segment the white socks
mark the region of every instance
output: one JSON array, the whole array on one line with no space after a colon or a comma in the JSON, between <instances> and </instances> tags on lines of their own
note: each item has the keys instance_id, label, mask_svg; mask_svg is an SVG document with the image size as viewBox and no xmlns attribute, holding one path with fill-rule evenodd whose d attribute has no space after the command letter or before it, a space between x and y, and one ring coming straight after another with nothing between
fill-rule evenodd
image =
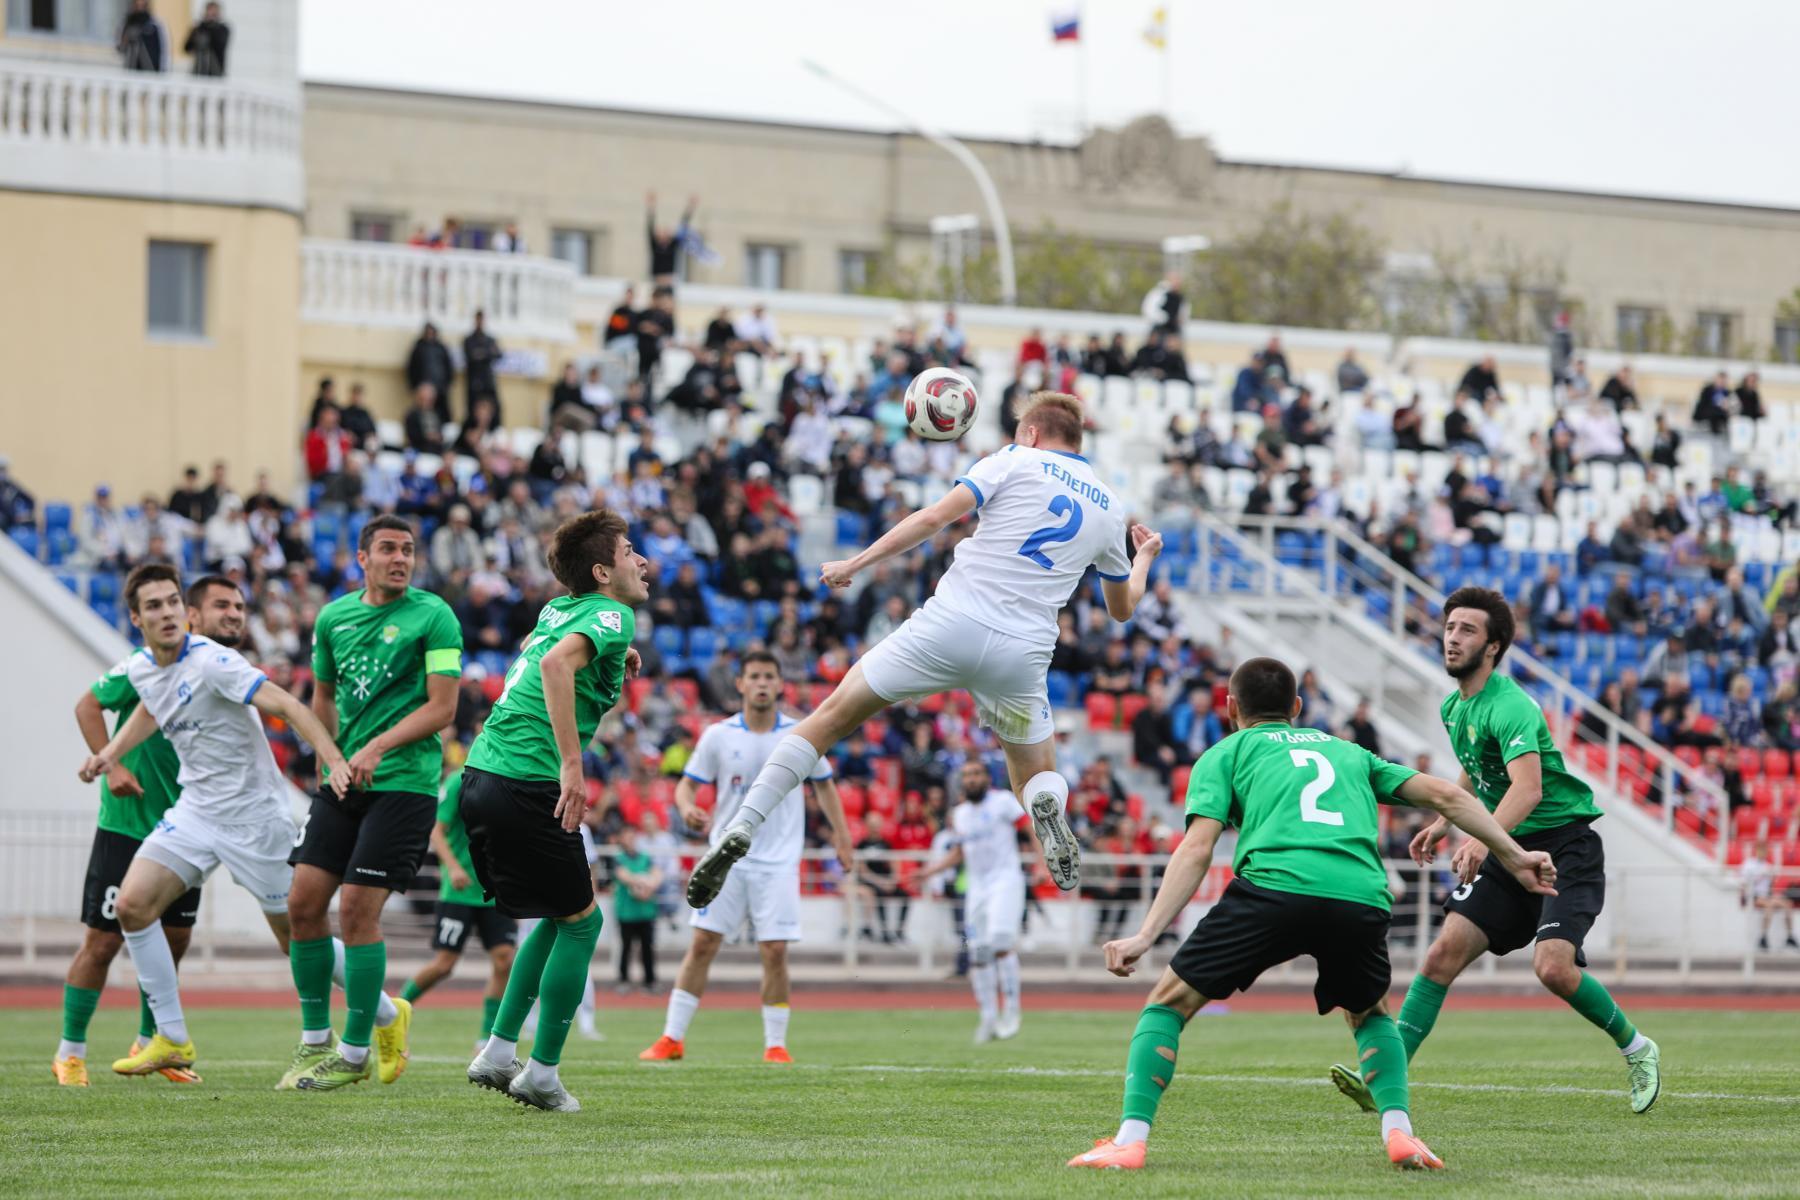
<instances>
[{"instance_id":1,"label":"white socks","mask_svg":"<svg viewBox=\"0 0 1800 1200\"><path fill-rule=\"evenodd\" d=\"M814 770L820 757L819 751L807 740L795 734L788 734L779 742L749 788L731 824L733 828L742 827L754 834L775 806L789 796Z\"/></svg>"},{"instance_id":2,"label":"white socks","mask_svg":"<svg viewBox=\"0 0 1800 1200\"><path fill-rule=\"evenodd\" d=\"M1381 1113L1381 1137L1384 1145L1391 1131L1397 1129L1410 1136L1413 1132L1409 1116L1406 1110L1398 1109L1389 1109Z\"/></svg>"},{"instance_id":3,"label":"white socks","mask_svg":"<svg viewBox=\"0 0 1800 1200\"><path fill-rule=\"evenodd\" d=\"M786 1037L791 1011L788 1005L765 1005L761 1009L765 1040L765 1048L785 1047Z\"/></svg>"},{"instance_id":4,"label":"white socks","mask_svg":"<svg viewBox=\"0 0 1800 1200\"><path fill-rule=\"evenodd\" d=\"M175 962L160 921L141 930L123 933L123 938L160 1033L179 1046L189 1039L180 1001Z\"/></svg>"},{"instance_id":5,"label":"white socks","mask_svg":"<svg viewBox=\"0 0 1800 1200\"><path fill-rule=\"evenodd\" d=\"M998 1003L996 969L992 964L971 966L969 976L981 1017L985 1021L992 1021L996 1015Z\"/></svg>"},{"instance_id":6,"label":"white socks","mask_svg":"<svg viewBox=\"0 0 1800 1200\"><path fill-rule=\"evenodd\" d=\"M1639 1031L1633 1038L1620 1052L1627 1056L1639 1052L1648 1044L1648 1039Z\"/></svg>"},{"instance_id":7,"label":"white socks","mask_svg":"<svg viewBox=\"0 0 1800 1200\"><path fill-rule=\"evenodd\" d=\"M355 1066L360 1066L367 1060L370 1048L366 1046L355 1046L344 1043L338 1047L338 1052L345 1061Z\"/></svg>"},{"instance_id":8,"label":"white socks","mask_svg":"<svg viewBox=\"0 0 1800 1200\"><path fill-rule=\"evenodd\" d=\"M524 1074L527 1083L542 1089L548 1089L559 1085L558 1066L544 1064L534 1059L527 1061Z\"/></svg>"},{"instance_id":9,"label":"white socks","mask_svg":"<svg viewBox=\"0 0 1800 1200\"><path fill-rule=\"evenodd\" d=\"M1040 792L1049 791L1059 796L1066 811L1069 792L1068 782L1056 771L1044 771L1030 778L1022 790L1023 800L1029 810L1030 798Z\"/></svg>"},{"instance_id":10,"label":"white socks","mask_svg":"<svg viewBox=\"0 0 1800 1200\"><path fill-rule=\"evenodd\" d=\"M586 981L583 996L576 1013L575 1022L579 1031L584 1034L592 1034L596 1032L596 1004L594 980L590 974Z\"/></svg>"},{"instance_id":11,"label":"white socks","mask_svg":"<svg viewBox=\"0 0 1800 1200\"><path fill-rule=\"evenodd\" d=\"M56 1058L60 1060L72 1057L84 1059L87 1057L87 1042L73 1042L66 1040L60 1040L56 1054Z\"/></svg>"},{"instance_id":12,"label":"white socks","mask_svg":"<svg viewBox=\"0 0 1800 1200\"><path fill-rule=\"evenodd\" d=\"M688 1029L701 1003L701 997L680 988L674 988L670 994L664 1032L665 1036L677 1041L683 1040Z\"/></svg>"},{"instance_id":13,"label":"white socks","mask_svg":"<svg viewBox=\"0 0 1800 1200\"><path fill-rule=\"evenodd\" d=\"M1008 953L998 958L995 965L1000 996L1000 1007L1010 1013L1017 1014L1019 1010L1021 985L1019 956L1015 953Z\"/></svg>"},{"instance_id":14,"label":"white socks","mask_svg":"<svg viewBox=\"0 0 1800 1200\"><path fill-rule=\"evenodd\" d=\"M346 987L345 959L345 947L341 939L334 937L332 941L334 959L333 964L333 982L341 991ZM393 1000L385 990L380 993L375 1023L376 1027L387 1027L398 1017L398 1011ZM311 1038L307 1037L309 1044L313 1044Z\"/></svg>"},{"instance_id":15,"label":"white socks","mask_svg":"<svg viewBox=\"0 0 1800 1200\"><path fill-rule=\"evenodd\" d=\"M329 1042L332 1032L329 1028L319 1030L302 1030L302 1042L307 1045L323 1045Z\"/></svg>"},{"instance_id":16,"label":"white socks","mask_svg":"<svg viewBox=\"0 0 1800 1200\"><path fill-rule=\"evenodd\" d=\"M1150 1127L1148 1122L1135 1119L1126 1119L1122 1123L1113 1141L1115 1145L1122 1147L1146 1141Z\"/></svg>"},{"instance_id":17,"label":"white socks","mask_svg":"<svg viewBox=\"0 0 1800 1200\"><path fill-rule=\"evenodd\" d=\"M517 1042L501 1038L498 1034L491 1034L486 1044L480 1053L481 1057L491 1064L503 1067L510 1066L517 1056Z\"/></svg>"}]
</instances>

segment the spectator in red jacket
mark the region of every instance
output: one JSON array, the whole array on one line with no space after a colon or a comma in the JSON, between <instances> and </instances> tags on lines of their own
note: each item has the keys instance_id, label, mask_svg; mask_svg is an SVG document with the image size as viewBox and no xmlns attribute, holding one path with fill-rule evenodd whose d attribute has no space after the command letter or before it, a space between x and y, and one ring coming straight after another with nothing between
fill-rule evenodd
<instances>
[{"instance_id":1,"label":"spectator in red jacket","mask_svg":"<svg viewBox=\"0 0 1800 1200\"><path fill-rule=\"evenodd\" d=\"M1021 368L1027 364L1035 362L1048 365L1048 347L1044 341L1041 329L1032 328L1020 344L1017 362L1017 366Z\"/></svg>"},{"instance_id":2,"label":"spectator in red jacket","mask_svg":"<svg viewBox=\"0 0 1800 1200\"><path fill-rule=\"evenodd\" d=\"M341 412L332 405L320 408L319 421L308 434L305 442L304 453L309 475L313 481L322 482L341 473L354 444L352 438L341 426Z\"/></svg>"}]
</instances>

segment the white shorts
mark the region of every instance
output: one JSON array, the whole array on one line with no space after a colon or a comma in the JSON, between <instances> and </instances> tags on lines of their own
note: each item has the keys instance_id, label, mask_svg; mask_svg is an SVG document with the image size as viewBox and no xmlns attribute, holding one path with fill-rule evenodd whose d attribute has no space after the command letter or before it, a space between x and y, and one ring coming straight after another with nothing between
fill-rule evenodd
<instances>
[{"instance_id":1,"label":"white shorts","mask_svg":"<svg viewBox=\"0 0 1800 1200\"><path fill-rule=\"evenodd\" d=\"M265 914L286 913L292 873L288 858L296 843L296 829L285 811L259 822L219 824L195 813L178 800L163 816L136 853L169 869L191 888L199 886L220 864L228 868L235 882L253 895Z\"/></svg>"},{"instance_id":2,"label":"white shorts","mask_svg":"<svg viewBox=\"0 0 1800 1200\"><path fill-rule=\"evenodd\" d=\"M1030 746L1051 738L1055 732L1046 683L1053 647L1000 633L929 602L861 658L865 680L877 695L890 703L966 688L975 699L979 721L1007 743Z\"/></svg>"},{"instance_id":3,"label":"white shorts","mask_svg":"<svg viewBox=\"0 0 1800 1200\"><path fill-rule=\"evenodd\" d=\"M965 900L965 936L971 947L984 946L999 952L1014 950L1022 925L1026 900L1026 884L1022 871L1016 871L983 879L971 878Z\"/></svg>"},{"instance_id":4,"label":"white shorts","mask_svg":"<svg viewBox=\"0 0 1800 1200\"><path fill-rule=\"evenodd\" d=\"M751 867L740 864L727 877L720 893L709 905L694 912L690 919L691 926L729 938L737 933L748 917L755 942L796 942L801 940L800 887L798 866L772 869Z\"/></svg>"}]
</instances>

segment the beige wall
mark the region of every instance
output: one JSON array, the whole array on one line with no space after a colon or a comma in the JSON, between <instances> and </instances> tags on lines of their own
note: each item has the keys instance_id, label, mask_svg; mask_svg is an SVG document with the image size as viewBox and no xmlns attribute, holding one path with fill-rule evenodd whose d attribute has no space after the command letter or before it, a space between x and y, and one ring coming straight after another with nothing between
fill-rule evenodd
<instances>
[{"instance_id":1,"label":"beige wall","mask_svg":"<svg viewBox=\"0 0 1800 1200\"><path fill-rule=\"evenodd\" d=\"M941 151L916 137L316 85L307 86L308 232L320 237L348 237L353 211L391 213L402 225L436 227L446 213L477 220L517 219L535 251L547 251L551 229L568 225L604 235L593 273L640 278L646 269L642 206L645 187L658 188L663 216L672 222L688 192L701 194L701 229L725 261L695 273L698 282L742 284L744 245L765 240L793 248L791 288L837 291L839 250L881 248L890 238L922 251L932 215L983 211L971 178ZM1399 252L1463 251L1479 263L1503 243L1515 254L1563 263L1566 294L1583 302L1593 345L1612 345L1619 304L1661 306L1683 328L1701 308L1737 315L1742 339L1768 349L1775 303L1800 283L1800 212L1429 181L1366 173L1220 162L1202 139L1175 139L1155 122L1138 122L1123 132L1105 131L1080 148L971 142L995 177L1017 237L1045 222L1106 241L1155 246L1164 235L1198 233L1218 237L1249 226L1272 204L1286 200L1313 212L1350 212Z\"/></svg>"},{"instance_id":2,"label":"beige wall","mask_svg":"<svg viewBox=\"0 0 1800 1200\"><path fill-rule=\"evenodd\" d=\"M257 469L268 468L279 487L294 479L299 420L297 391L299 227L294 217L270 211L0 192L0 257L8 275L32 285L0 288L0 358L8 363L0 451L12 457L13 474L41 497L80 500L102 479L131 501L147 490L166 495L184 464L226 459L238 484L248 487ZM147 245L152 238L200 242L211 246L207 287L207 338L190 343L155 340L146 331Z\"/></svg>"},{"instance_id":3,"label":"beige wall","mask_svg":"<svg viewBox=\"0 0 1800 1200\"><path fill-rule=\"evenodd\" d=\"M405 366L417 331L313 322L301 326L298 364L301 403L308 407L322 377L332 377L340 400L347 397L351 383L364 383L367 406L379 418L403 419L410 402L405 380ZM503 422L510 426L542 425L547 408L550 388L565 362L594 349L598 343L591 336L580 346L502 337L503 349L543 352L551 375L542 380L502 374L498 379ZM459 422L467 410L463 378L459 374L452 385L451 410ZM446 342L459 345L467 330L445 328L440 331Z\"/></svg>"}]
</instances>

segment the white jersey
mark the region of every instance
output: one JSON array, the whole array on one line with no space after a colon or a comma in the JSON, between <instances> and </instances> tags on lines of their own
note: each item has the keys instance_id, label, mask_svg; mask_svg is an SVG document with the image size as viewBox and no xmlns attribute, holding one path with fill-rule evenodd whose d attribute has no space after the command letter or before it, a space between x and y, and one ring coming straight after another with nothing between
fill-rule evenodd
<instances>
[{"instance_id":1,"label":"white jersey","mask_svg":"<svg viewBox=\"0 0 1800 1200\"><path fill-rule=\"evenodd\" d=\"M974 493L980 520L975 533L956 547L953 562L926 606L947 608L990 629L1049 645L1055 644L1058 616L1091 564L1106 579L1118 581L1129 577L1124 504L1096 475L1091 465L1080 455L1011 444L976 463L956 481Z\"/></svg>"},{"instance_id":2,"label":"white jersey","mask_svg":"<svg viewBox=\"0 0 1800 1200\"><path fill-rule=\"evenodd\" d=\"M956 805L950 815L951 828L962 851L971 890L988 885L997 880L1019 876L1021 871L1017 835L1018 821L1027 814L1016 797L1011 791L992 789L978 802L963 801Z\"/></svg>"},{"instance_id":3,"label":"white jersey","mask_svg":"<svg viewBox=\"0 0 1800 1200\"><path fill-rule=\"evenodd\" d=\"M127 677L179 758L180 805L216 824L254 823L273 819L290 820L286 789L260 719L249 702L267 678L236 651L200 635L188 634L176 662L160 667L147 647L127 660Z\"/></svg>"},{"instance_id":4,"label":"white jersey","mask_svg":"<svg viewBox=\"0 0 1800 1200\"><path fill-rule=\"evenodd\" d=\"M746 793L777 744L799 723L793 718L777 713L774 728L761 733L748 729L741 714L705 728L683 773L697 782L716 784L717 790L709 843L716 846L742 805ZM767 816L741 863L752 867L796 869L804 846L805 810L802 789L797 787L781 800ZM830 760L821 756L808 778L815 781L832 777Z\"/></svg>"}]
</instances>

